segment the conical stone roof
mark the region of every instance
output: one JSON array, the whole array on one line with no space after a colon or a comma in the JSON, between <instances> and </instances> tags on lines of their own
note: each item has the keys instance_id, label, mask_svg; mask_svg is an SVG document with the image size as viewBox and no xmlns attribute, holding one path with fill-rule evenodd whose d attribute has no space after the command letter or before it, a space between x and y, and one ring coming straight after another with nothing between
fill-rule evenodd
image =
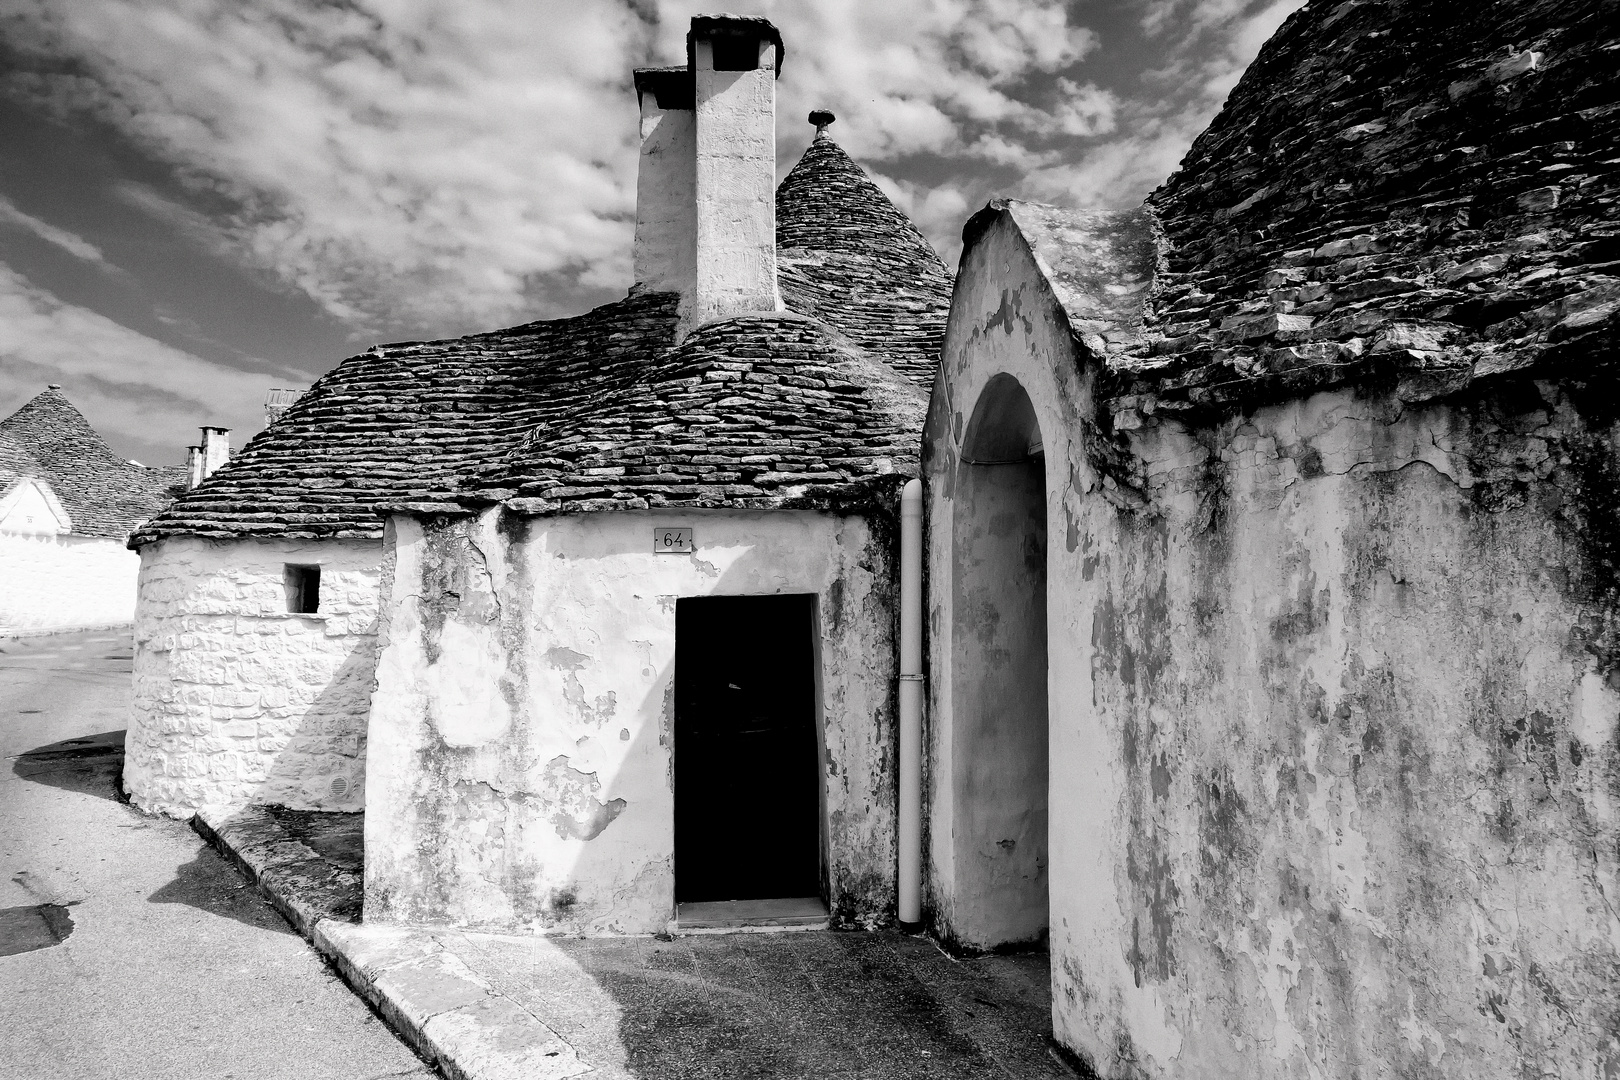
<instances>
[{"instance_id":1,"label":"conical stone roof","mask_svg":"<svg viewBox=\"0 0 1620 1080\"><path fill-rule=\"evenodd\" d=\"M785 304L793 311L819 318L926 390L932 385L949 308L953 277L919 230L836 143L823 134L814 141L776 190L779 282Z\"/></svg>"},{"instance_id":2,"label":"conical stone roof","mask_svg":"<svg viewBox=\"0 0 1620 1080\"><path fill-rule=\"evenodd\" d=\"M0 490L19 478L31 476L47 483L69 514L74 533L122 538L173 501L175 485L184 483L183 468L144 468L117 456L61 391L53 386L40 393L0 423Z\"/></svg>"},{"instance_id":3,"label":"conical stone roof","mask_svg":"<svg viewBox=\"0 0 1620 1080\"><path fill-rule=\"evenodd\" d=\"M1310 0L1269 40L1175 174L1137 211L1107 214L991 207L1013 215L1047 263L1084 277L1090 244L1147 279L1136 314L1103 318L1093 334L1078 334L1105 364L1099 397L1141 411L1244 407L1337 384L1378 383L1413 401L1462 390L1477 380L1532 369L1550 374L1606 364L1615 355L1620 276L1620 19L1611 0ZM1145 261L1119 242L1130 215L1139 215L1156 248ZM1070 307L1071 321L1098 316Z\"/></svg>"}]
</instances>

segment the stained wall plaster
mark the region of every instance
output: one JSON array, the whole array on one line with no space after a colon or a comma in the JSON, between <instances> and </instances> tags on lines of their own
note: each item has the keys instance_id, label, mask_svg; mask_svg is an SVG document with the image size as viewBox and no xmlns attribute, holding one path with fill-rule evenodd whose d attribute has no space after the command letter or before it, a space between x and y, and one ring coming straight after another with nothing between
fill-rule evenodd
<instances>
[{"instance_id":1,"label":"stained wall plaster","mask_svg":"<svg viewBox=\"0 0 1620 1080\"><path fill-rule=\"evenodd\" d=\"M493 510L478 519L392 519L386 549L377 690L372 699L366 821L366 919L379 921L430 922L530 932L651 933L665 930L674 914L672 744L676 599L684 596L817 593L828 873L833 915L841 924L870 924L892 918L894 879L894 625L896 602L890 528L861 518L800 511L647 513L613 512L527 519ZM694 526L698 549L691 555L653 554L654 526Z\"/></svg>"},{"instance_id":2,"label":"stained wall plaster","mask_svg":"<svg viewBox=\"0 0 1620 1080\"><path fill-rule=\"evenodd\" d=\"M1092 357L1075 344L1033 258L1010 228L982 238L963 268L925 442L931 582L950 581L960 442L985 383L1008 372L1028 391L1043 435L1048 529L1051 946L1055 1034L1106 1077L1547 1076L1592 1078L1620 1074L1620 654L1616 650L1617 434L1610 387L1524 381L1462 399L1406 405L1386 394L1333 391L1198 424L1154 418L1118 434L1091 406ZM930 589L929 888L937 927L969 944L978 897L944 836L975 809L947 780L959 717L951 711L953 595L936 585Z\"/></svg>"}]
</instances>

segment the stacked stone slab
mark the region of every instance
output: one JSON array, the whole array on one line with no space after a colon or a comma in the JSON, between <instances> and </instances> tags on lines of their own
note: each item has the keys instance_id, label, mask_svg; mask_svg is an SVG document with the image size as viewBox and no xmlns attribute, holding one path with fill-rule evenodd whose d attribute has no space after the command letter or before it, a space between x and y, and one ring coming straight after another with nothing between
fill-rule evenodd
<instances>
[{"instance_id":1,"label":"stacked stone slab","mask_svg":"<svg viewBox=\"0 0 1620 1080\"><path fill-rule=\"evenodd\" d=\"M1224 109L1147 206L1162 234L1162 264L1140 328L1121 328L1102 348L1116 377L1107 388L1125 408L1177 410L1260 400L1343 383L1373 380L1397 386L1404 400L1425 400L1510 371L1574 371L1613 351L1613 315L1620 302L1620 177L1620 98L1615 77L1620 34L1611 5L1600 1L1499 3L1312 3L1289 20L1241 80Z\"/></svg>"}]
</instances>

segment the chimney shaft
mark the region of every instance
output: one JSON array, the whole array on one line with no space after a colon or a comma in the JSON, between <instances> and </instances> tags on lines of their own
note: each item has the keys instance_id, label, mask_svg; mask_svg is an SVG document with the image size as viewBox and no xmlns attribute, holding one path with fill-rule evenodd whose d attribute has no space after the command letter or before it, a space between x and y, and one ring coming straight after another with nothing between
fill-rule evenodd
<instances>
[{"instance_id":1,"label":"chimney shaft","mask_svg":"<svg viewBox=\"0 0 1620 1080\"><path fill-rule=\"evenodd\" d=\"M188 446L187 465L187 490L193 489L200 485L205 476L204 467L203 448L198 445Z\"/></svg>"},{"instance_id":2,"label":"chimney shaft","mask_svg":"<svg viewBox=\"0 0 1620 1080\"><path fill-rule=\"evenodd\" d=\"M688 326L749 312L782 310L777 281L775 230L775 84L781 56L780 38L773 26L764 20L701 16L693 19L689 42L695 101L696 262L690 314L683 320Z\"/></svg>"},{"instance_id":3,"label":"chimney shaft","mask_svg":"<svg viewBox=\"0 0 1620 1080\"><path fill-rule=\"evenodd\" d=\"M640 69L634 73L641 113L634 268L635 281L642 290L689 293L693 284L695 260L696 205L695 186L695 134L692 79L689 69L684 68Z\"/></svg>"},{"instance_id":4,"label":"chimney shaft","mask_svg":"<svg viewBox=\"0 0 1620 1080\"><path fill-rule=\"evenodd\" d=\"M229 459L229 428L205 426L201 428L202 434L201 456L202 462L202 479L206 479Z\"/></svg>"}]
</instances>

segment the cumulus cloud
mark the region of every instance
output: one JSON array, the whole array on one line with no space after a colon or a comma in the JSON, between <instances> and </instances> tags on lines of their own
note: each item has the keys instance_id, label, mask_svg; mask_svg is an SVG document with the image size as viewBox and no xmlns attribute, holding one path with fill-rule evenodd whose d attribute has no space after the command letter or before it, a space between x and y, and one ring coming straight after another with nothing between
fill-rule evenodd
<instances>
[{"instance_id":1,"label":"cumulus cloud","mask_svg":"<svg viewBox=\"0 0 1620 1080\"><path fill-rule=\"evenodd\" d=\"M268 385L308 385L309 374L285 369L272 376L245 373L215 364L147 337L87 309L70 304L33 285L8 266L0 262L0 415L5 415L52 383L56 382L110 443L152 464L183 459L185 447L154 440L169 432L191 434L202 424L228 425L245 437L262 427L262 403Z\"/></svg>"},{"instance_id":2,"label":"cumulus cloud","mask_svg":"<svg viewBox=\"0 0 1620 1080\"><path fill-rule=\"evenodd\" d=\"M407 317L419 325L489 325L535 315L547 276L603 287L627 278L635 126L627 69L645 49L647 22L625 5L485 1L451 4L426 0L341 4L296 0L97 0L12 0L7 42L35 56L72 56L79 71L13 80L11 88L69 111L91 109L155 155L179 165L201 197L230 209L211 215L242 258L279 275L354 324Z\"/></svg>"},{"instance_id":3,"label":"cumulus cloud","mask_svg":"<svg viewBox=\"0 0 1620 1080\"><path fill-rule=\"evenodd\" d=\"M1137 203L1151 188L1171 174L1197 135L1206 127L1263 44L1305 0L1151 0L1140 17L1143 28L1158 41L1163 64L1143 76L1150 92L1116 106L1112 115L1117 136L1097 142L1058 162L1044 163L1026 173L1019 192L1032 198L1084 207L1120 206Z\"/></svg>"},{"instance_id":4,"label":"cumulus cloud","mask_svg":"<svg viewBox=\"0 0 1620 1080\"><path fill-rule=\"evenodd\" d=\"M193 197L189 207L132 183L123 197L207 250L226 253L308 294L361 335L375 332L449 334L564 313L628 284L634 191L636 111L627 73L638 64L680 62L690 15L713 6L706 0L155 0L7 0L0 33L17 56L43 59L0 78L0 89L73 117L89 112L177 170ZM989 194L1011 193L1085 205L1134 203L1167 174L1263 40L1299 0L1136 0L1128 30L1149 37L1162 65L1144 80L1100 77L1111 42L1083 21L1087 7L1050 0L764 0L748 7L782 27L789 51L778 98L784 166L809 137L793 120L820 106L840 115L834 137L875 172L949 257L965 216Z\"/></svg>"}]
</instances>

